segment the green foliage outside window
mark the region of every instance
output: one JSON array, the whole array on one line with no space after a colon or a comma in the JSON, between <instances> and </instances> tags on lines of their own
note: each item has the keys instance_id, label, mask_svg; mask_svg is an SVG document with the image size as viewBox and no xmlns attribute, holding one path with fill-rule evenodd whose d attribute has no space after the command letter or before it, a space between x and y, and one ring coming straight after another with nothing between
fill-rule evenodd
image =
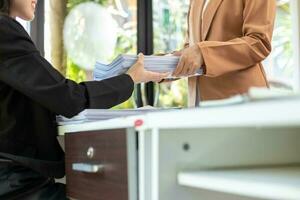
<instances>
[{"instance_id":1,"label":"green foliage outside window","mask_svg":"<svg viewBox=\"0 0 300 200\"><path fill-rule=\"evenodd\" d=\"M81 82L85 80L86 80L86 72L83 70L77 65L69 58L67 58L67 65L66 74L67 78L68 78L77 82ZM100 4L101 5L105 5L107 2L107 0L68 0L67 5L67 11L68 13L76 6L82 3L87 2L95 2Z\"/></svg>"},{"instance_id":2,"label":"green foliage outside window","mask_svg":"<svg viewBox=\"0 0 300 200\"><path fill-rule=\"evenodd\" d=\"M121 23L119 23L119 30L116 48L113 56L108 60L111 61L116 57L121 54L136 54L137 50L137 42L136 29L134 26L137 25L130 21L133 16L129 16L129 19L121 19ZM86 80L86 71L82 69L77 65L68 57L67 64L67 68L66 73L66 77L77 82L81 82ZM112 5L113 1L111 0L68 0L67 5L67 9L68 13L76 6L82 3L89 2L94 2L99 4L103 6L107 6ZM134 108L134 102L132 98L122 104L113 108L115 109Z\"/></svg>"}]
</instances>

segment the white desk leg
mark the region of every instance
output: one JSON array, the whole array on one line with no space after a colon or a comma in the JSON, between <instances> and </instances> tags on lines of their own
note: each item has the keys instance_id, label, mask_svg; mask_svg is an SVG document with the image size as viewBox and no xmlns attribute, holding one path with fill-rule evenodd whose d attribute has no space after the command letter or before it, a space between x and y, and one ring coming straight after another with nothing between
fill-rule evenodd
<instances>
[{"instance_id":1,"label":"white desk leg","mask_svg":"<svg viewBox=\"0 0 300 200\"><path fill-rule=\"evenodd\" d=\"M151 144L151 133L150 133L146 131L139 131L139 140L138 138L139 144L138 155L139 163L138 161L139 169L138 171L139 175L139 200L151 200L151 196L150 193L151 189L150 185L151 179L151 164L150 166L151 160L151 150L150 152Z\"/></svg>"},{"instance_id":2,"label":"white desk leg","mask_svg":"<svg viewBox=\"0 0 300 200\"><path fill-rule=\"evenodd\" d=\"M139 200L158 200L159 198L159 141L159 133L158 129L153 129L146 131L139 131L139 149L138 153L139 161Z\"/></svg>"},{"instance_id":3,"label":"white desk leg","mask_svg":"<svg viewBox=\"0 0 300 200\"><path fill-rule=\"evenodd\" d=\"M151 176L151 198L152 196L151 200L159 200L159 131L156 127L156 129L152 129L151 140L152 142L151 147L152 145L151 152Z\"/></svg>"}]
</instances>

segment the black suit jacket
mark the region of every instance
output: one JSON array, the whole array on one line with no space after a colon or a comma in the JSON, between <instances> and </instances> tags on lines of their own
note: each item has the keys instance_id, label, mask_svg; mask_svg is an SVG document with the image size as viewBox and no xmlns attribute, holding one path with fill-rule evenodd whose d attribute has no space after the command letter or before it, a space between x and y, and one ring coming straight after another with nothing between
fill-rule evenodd
<instances>
[{"instance_id":1,"label":"black suit jacket","mask_svg":"<svg viewBox=\"0 0 300 200\"><path fill-rule=\"evenodd\" d=\"M129 98L133 92L134 84L131 78L126 74L99 82L94 81L88 82L77 83L64 77L49 64L39 53L28 34L20 24L15 20L7 16L0 15L0 156L11 159L26 166L34 169L47 176L62 177L64 174L64 154L57 141L57 125L55 121L55 115L62 115L70 118L87 108L109 108L123 102Z\"/></svg>"}]
</instances>

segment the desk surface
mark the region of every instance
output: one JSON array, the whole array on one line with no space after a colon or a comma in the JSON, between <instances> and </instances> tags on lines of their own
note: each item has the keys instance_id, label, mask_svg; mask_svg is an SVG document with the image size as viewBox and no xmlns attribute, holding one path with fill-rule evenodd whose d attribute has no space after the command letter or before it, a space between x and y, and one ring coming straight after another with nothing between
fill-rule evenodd
<instances>
[{"instance_id":1,"label":"desk surface","mask_svg":"<svg viewBox=\"0 0 300 200\"><path fill-rule=\"evenodd\" d=\"M169 111L165 111L153 113L149 113L144 115L127 117L102 121L98 121L80 124L67 125L59 127L59 135L63 135L66 133L95 130L123 128L129 128L131 127L140 130L155 128L165 129L188 128L211 128L234 127L300 127L300 99L296 99L273 100L248 103L228 106L179 110Z\"/></svg>"}]
</instances>

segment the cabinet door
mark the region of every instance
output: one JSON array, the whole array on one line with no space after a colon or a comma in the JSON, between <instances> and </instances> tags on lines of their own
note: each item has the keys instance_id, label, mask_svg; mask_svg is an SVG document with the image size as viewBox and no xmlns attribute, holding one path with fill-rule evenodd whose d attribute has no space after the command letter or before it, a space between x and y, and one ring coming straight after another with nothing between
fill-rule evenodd
<instances>
[{"instance_id":1,"label":"cabinet door","mask_svg":"<svg viewBox=\"0 0 300 200\"><path fill-rule=\"evenodd\" d=\"M137 189L136 188L136 176L137 172L135 154L136 148L135 135L134 131L129 131L126 129L120 129L116 130L107 130L66 134L66 138L65 142L66 148L66 171L67 193L68 197L83 200L120 200L135 199Z\"/></svg>"}]
</instances>

